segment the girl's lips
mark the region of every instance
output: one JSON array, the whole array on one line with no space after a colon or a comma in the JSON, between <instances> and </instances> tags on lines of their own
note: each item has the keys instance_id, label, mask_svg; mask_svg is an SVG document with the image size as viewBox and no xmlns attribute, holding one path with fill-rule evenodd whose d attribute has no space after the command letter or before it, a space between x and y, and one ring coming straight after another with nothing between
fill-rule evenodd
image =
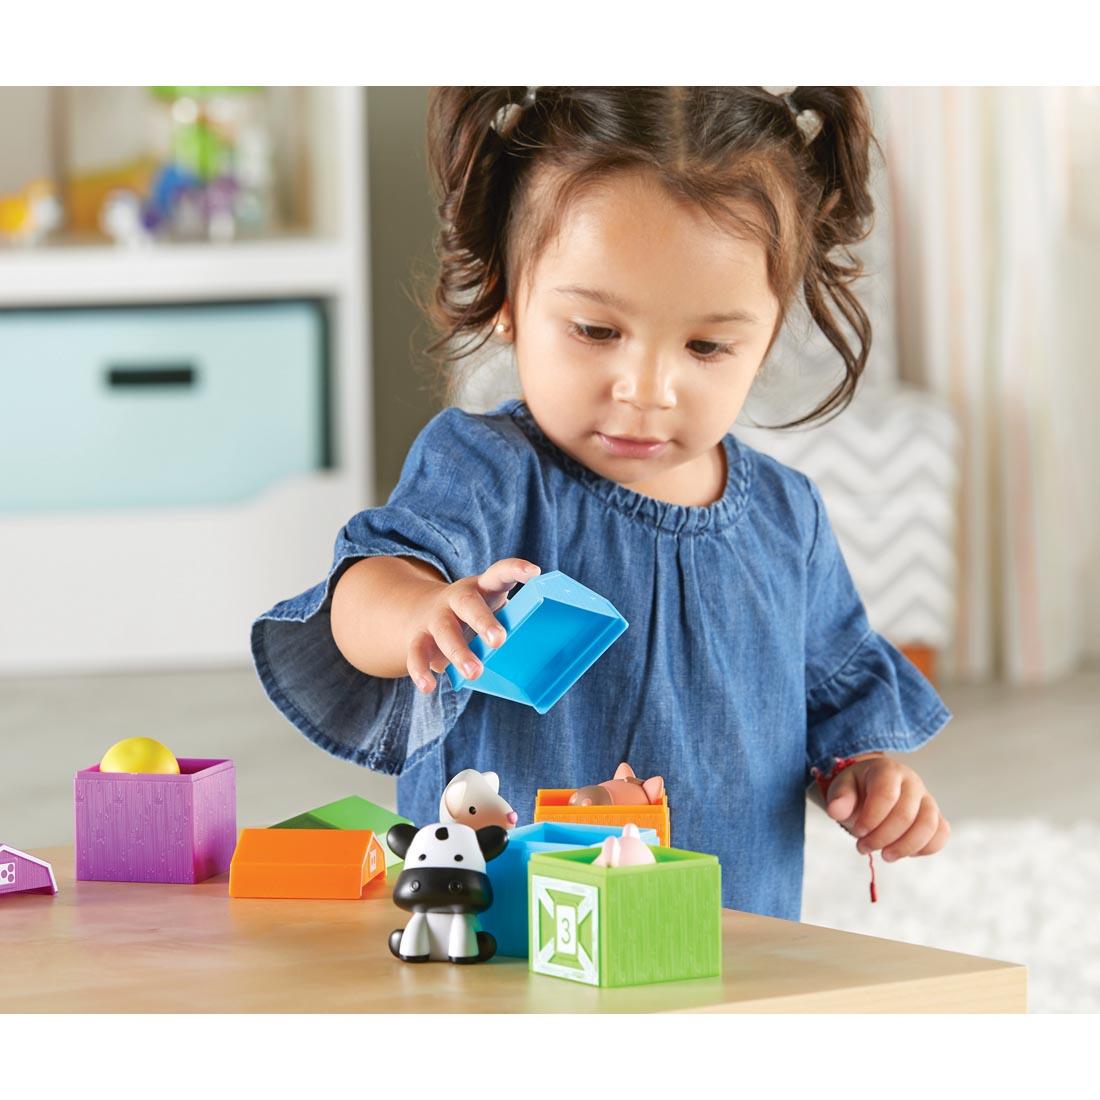
<instances>
[{"instance_id":1,"label":"girl's lips","mask_svg":"<svg viewBox=\"0 0 1100 1100\"><path fill-rule=\"evenodd\" d=\"M639 440L626 437L609 436L597 431L598 438L607 452L616 457L637 458L650 458L660 453L667 445L667 441L653 441Z\"/></svg>"}]
</instances>

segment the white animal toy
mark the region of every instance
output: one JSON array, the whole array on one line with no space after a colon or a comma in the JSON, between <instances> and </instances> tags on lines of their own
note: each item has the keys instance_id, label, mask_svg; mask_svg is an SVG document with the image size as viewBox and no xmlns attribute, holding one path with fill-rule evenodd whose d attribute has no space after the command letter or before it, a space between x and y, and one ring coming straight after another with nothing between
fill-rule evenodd
<instances>
[{"instance_id":1,"label":"white animal toy","mask_svg":"<svg viewBox=\"0 0 1100 1100\"><path fill-rule=\"evenodd\" d=\"M497 825L506 829L514 828L519 818L511 806L499 794L500 781L497 773L490 771L482 773L474 769L464 769L455 775L447 785L441 797L439 814L441 822L461 822L475 829L490 825Z\"/></svg>"}]
</instances>

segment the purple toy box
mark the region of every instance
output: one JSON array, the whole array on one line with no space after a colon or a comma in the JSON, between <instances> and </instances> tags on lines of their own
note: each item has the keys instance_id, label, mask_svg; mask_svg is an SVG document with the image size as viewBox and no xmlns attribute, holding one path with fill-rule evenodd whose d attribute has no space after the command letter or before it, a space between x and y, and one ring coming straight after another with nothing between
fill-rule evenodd
<instances>
[{"instance_id":1,"label":"purple toy box","mask_svg":"<svg viewBox=\"0 0 1100 1100\"><path fill-rule=\"evenodd\" d=\"M180 774L101 773L98 764L75 773L76 880L183 883L196 883L228 870L236 843L236 802L235 769L232 760L179 758Z\"/></svg>"}]
</instances>

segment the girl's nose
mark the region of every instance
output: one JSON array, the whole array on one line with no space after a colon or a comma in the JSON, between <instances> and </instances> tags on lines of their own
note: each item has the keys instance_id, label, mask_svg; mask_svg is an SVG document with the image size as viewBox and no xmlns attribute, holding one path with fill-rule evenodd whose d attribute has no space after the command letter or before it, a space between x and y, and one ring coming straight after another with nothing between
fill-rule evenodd
<instances>
[{"instance_id":1,"label":"girl's nose","mask_svg":"<svg viewBox=\"0 0 1100 1100\"><path fill-rule=\"evenodd\" d=\"M518 821L518 814L514 811L507 814L507 818L510 828L516 825Z\"/></svg>"},{"instance_id":2,"label":"girl's nose","mask_svg":"<svg viewBox=\"0 0 1100 1100\"><path fill-rule=\"evenodd\" d=\"M637 363L625 365L613 385L612 395L614 399L630 404L643 411L667 409L676 405L672 372L654 356Z\"/></svg>"}]
</instances>

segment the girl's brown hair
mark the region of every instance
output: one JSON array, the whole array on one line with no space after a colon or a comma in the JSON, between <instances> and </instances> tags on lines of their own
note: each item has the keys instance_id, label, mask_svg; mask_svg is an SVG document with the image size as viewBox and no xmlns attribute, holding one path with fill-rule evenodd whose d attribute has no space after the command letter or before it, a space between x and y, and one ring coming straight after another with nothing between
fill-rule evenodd
<instances>
[{"instance_id":1,"label":"girl's brown hair","mask_svg":"<svg viewBox=\"0 0 1100 1100\"><path fill-rule=\"evenodd\" d=\"M440 222L435 252L438 265L430 298L419 303L440 334L426 351L450 367L484 346L501 306L533 272L537 258L556 233L568 204L585 190L626 169L653 171L672 197L698 206L717 223L759 242L765 250L770 285L781 307L769 352L800 289L811 317L843 359L846 375L815 410L782 426L791 427L838 414L851 400L871 349L871 321L850 286L864 271L848 247L866 238L873 225L873 204L869 189L871 144L875 143L867 100L857 87L799 87L783 98L758 87L538 87L534 94L519 87L444 87L431 90L428 107L428 160ZM816 112L817 132L807 139L798 121L802 111ZM853 348L838 322L838 313L855 333L859 349Z\"/></svg>"}]
</instances>

